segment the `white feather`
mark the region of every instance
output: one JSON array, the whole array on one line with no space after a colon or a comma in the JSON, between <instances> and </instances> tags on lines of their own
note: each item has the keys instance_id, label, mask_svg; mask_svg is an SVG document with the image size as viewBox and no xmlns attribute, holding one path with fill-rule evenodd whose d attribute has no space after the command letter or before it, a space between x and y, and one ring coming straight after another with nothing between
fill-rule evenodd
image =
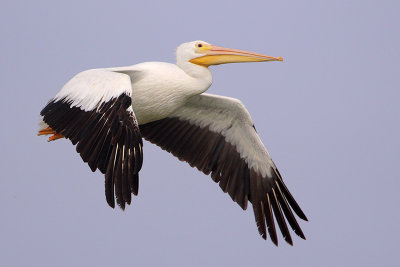
<instances>
[{"instance_id":1,"label":"white feather","mask_svg":"<svg viewBox=\"0 0 400 267\"><path fill-rule=\"evenodd\" d=\"M228 142L235 146L241 157L245 160L249 167L259 173L264 177L268 176L272 177L271 168L276 168L267 150L253 127L253 121L250 115L240 100L232 98L204 93L200 95L194 96L187 101L185 105L175 111L171 116L190 121L190 122L203 128L208 126L211 131L222 134Z\"/></svg>"},{"instance_id":2,"label":"white feather","mask_svg":"<svg viewBox=\"0 0 400 267\"><path fill-rule=\"evenodd\" d=\"M100 102L106 102L119 96L124 93L131 97L132 92L132 88L130 79L128 75L114 72L104 69L90 69L82 72L73 77L62 89L55 97L55 100L60 100L64 99L71 102L71 107L78 107L86 111L90 111L97 107Z\"/></svg>"}]
</instances>

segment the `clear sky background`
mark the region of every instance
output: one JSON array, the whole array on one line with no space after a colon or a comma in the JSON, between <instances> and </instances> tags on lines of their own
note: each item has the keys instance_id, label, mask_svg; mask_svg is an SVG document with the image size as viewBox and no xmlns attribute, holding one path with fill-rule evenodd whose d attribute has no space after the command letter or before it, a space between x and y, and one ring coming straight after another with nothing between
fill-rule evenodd
<instances>
[{"instance_id":1,"label":"clear sky background","mask_svg":"<svg viewBox=\"0 0 400 267\"><path fill-rule=\"evenodd\" d=\"M400 216L399 212L400 108L399 78L400 74L399 1L213 1L2 1L0 12L0 72L1 104L0 255L0 266L399 266ZM266 243L258 234L251 208L244 212L211 179L148 142L144 144L145 154L144 165L140 175L139 195L125 211L109 208L104 197L104 177L100 172L92 173L67 139L47 144L46 138L36 136L39 112L73 75L88 68L124 66L146 61L175 62L175 49L180 43L199 39L222 46L247 50L285 58L284 62L234 64L212 67L214 82L208 92L240 98L251 113L258 131L290 189L309 218L309 222L299 222L308 240L302 240L294 235L294 247L287 245L280 236L278 249L269 239Z\"/></svg>"}]
</instances>

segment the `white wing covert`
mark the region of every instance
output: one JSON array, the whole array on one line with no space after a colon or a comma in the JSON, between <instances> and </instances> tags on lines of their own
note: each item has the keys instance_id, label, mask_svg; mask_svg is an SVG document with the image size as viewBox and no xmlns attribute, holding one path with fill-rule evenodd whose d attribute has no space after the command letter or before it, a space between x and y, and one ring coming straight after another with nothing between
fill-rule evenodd
<instances>
[{"instance_id":1,"label":"white wing covert","mask_svg":"<svg viewBox=\"0 0 400 267\"><path fill-rule=\"evenodd\" d=\"M285 185L276 167L256 132L250 115L241 102L236 99L208 94L193 96L183 107L178 108L174 113L167 118L145 124L140 126L142 136L147 140L157 145L206 174L211 174L212 179L219 184L223 192L228 192L232 199L246 210L248 200L252 203L255 217L259 232L264 239L266 239L267 226L272 241L277 245L278 243L273 215L276 220L284 238L291 245L292 241L284 216L296 234L305 240L305 237L293 214L292 209L301 219L308 220L303 212Z\"/></svg>"},{"instance_id":2,"label":"white wing covert","mask_svg":"<svg viewBox=\"0 0 400 267\"><path fill-rule=\"evenodd\" d=\"M62 89L46 106L40 113L44 122L54 131L71 140L72 144L77 144L76 149L83 159L90 167L94 171L98 169L105 174L105 186L106 200L111 207L115 207L114 192L120 207L124 209L126 203L131 204L131 193L137 195L139 185L138 174L142 165L142 141L138 125L131 104L131 98L132 90L131 81L128 75L101 69L94 69L79 73L68 82Z\"/></svg>"}]
</instances>

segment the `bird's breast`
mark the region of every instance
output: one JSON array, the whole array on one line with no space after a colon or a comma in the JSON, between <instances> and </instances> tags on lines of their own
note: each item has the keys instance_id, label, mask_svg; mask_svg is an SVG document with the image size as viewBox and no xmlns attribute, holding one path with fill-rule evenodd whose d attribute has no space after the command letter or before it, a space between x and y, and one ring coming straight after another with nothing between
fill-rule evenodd
<instances>
[{"instance_id":1,"label":"bird's breast","mask_svg":"<svg viewBox=\"0 0 400 267\"><path fill-rule=\"evenodd\" d=\"M154 121L162 119L167 117L175 110L181 106L185 103L186 98L172 93L164 92L162 87L153 87L149 88L143 88L137 89L133 88L134 92L132 96L132 105L134 112L139 124L143 124ZM167 87L165 91L169 90Z\"/></svg>"},{"instance_id":2,"label":"bird's breast","mask_svg":"<svg viewBox=\"0 0 400 267\"><path fill-rule=\"evenodd\" d=\"M142 124L168 117L172 112L184 104L190 95L184 82L178 79L164 75L151 75L151 74L132 84L132 106L139 124Z\"/></svg>"},{"instance_id":3,"label":"bird's breast","mask_svg":"<svg viewBox=\"0 0 400 267\"><path fill-rule=\"evenodd\" d=\"M126 69L118 69L119 72L129 70L132 84L132 105L134 112L139 124L143 124L162 119L167 117L178 108L185 104L188 99L192 96L200 94L207 90L212 81L211 73L206 70L206 75L195 78L189 75L178 66L173 64L158 62L148 62L135 65Z\"/></svg>"}]
</instances>

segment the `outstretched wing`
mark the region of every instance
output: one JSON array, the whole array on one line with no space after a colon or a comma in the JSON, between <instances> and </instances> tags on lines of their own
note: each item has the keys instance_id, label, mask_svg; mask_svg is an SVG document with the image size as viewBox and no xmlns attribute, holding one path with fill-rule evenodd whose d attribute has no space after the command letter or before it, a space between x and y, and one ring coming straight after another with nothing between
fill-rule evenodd
<instances>
[{"instance_id":1,"label":"outstretched wing","mask_svg":"<svg viewBox=\"0 0 400 267\"><path fill-rule=\"evenodd\" d=\"M250 114L239 100L225 97L207 94L202 94L191 98L185 105L177 110L168 118L140 125L142 136L147 140L157 145L206 174L211 174L212 179L219 184L222 190L229 193L232 199L246 210L248 200L252 203L255 217L259 232L265 240L267 236L267 228L272 241L277 245L278 241L275 228L274 215L285 240L292 245L292 240L286 223L285 217L296 234L305 240L304 235L292 212L292 209L301 219L308 220L285 185L280 174L255 130Z\"/></svg>"},{"instance_id":2,"label":"outstretched wing","mask_svg":"<svg viewBox=\"0 0 400 267\"><path fill-rule=\"evenodd\" d=\"M131 81L128 75L101 69L83 71L70 80L62 89L45 107L40 113L44 122L54 131L71 140L72 144L77 144L76 149L83 159L90 167L94 171L98 169L105 174L105 188L106 200L111 207L115 208L114 191L120 208L125 209L125 203L131 204L131 193L138 195L138 174L142 165L142 141L138 125L131 104L131 98L132 90Z\"/></svg>"}]
</instances>

